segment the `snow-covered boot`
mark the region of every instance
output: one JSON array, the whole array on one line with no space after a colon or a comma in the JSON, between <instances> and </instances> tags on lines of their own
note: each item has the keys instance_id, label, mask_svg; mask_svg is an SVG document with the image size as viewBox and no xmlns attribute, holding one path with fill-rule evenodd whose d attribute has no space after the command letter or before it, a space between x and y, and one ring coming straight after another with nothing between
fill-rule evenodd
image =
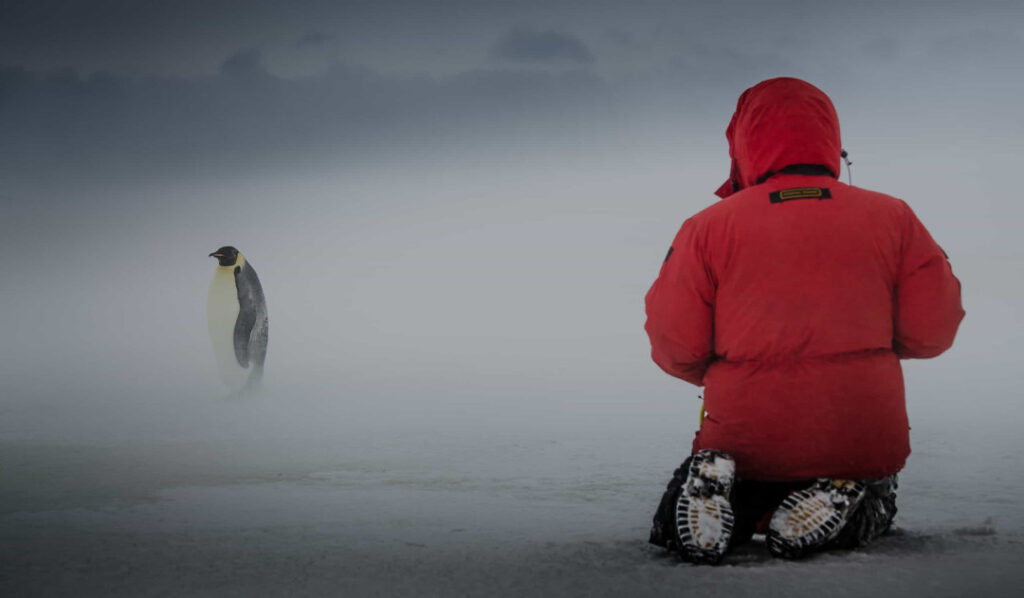
<instances>
[{"instance_id":1,"label":"snow-covered boot","mask_svg":"<svg viewBox=\"0 0 1024 598\"><path fill-rule=\"evenodd\" d=\"M898 510L896 504L896 491L898 487L898 480L896 474L885 478L863 481L867 491L865 497L848 522L835 539L828 544L828 548L838 548L847 549L865 546L884 534L888 531Z\"/></svg>"},{"instance_id":2,"label":"snow-covered boot","mask_svg":"<svg viewBox=\"0 0 1024 598\"><path fill-rule=\"evenodd\" d=\"M783 501L771 518L767 539L768 548L774 556L793 559L800 558L821 547L836 537L848 522L865 496L867 487L861 482L857 481L820 478L809 488L792 492Z\"/></svg>"},{"instance_id":3,"label":"snow-covered boot","mask_svg":"<svg viewBox=\"0 0 1024 598\"><path fill-rule=\"evenodd\" d=\"M728 454L715 450L702 450L692 456L674 509L675 534L678 541L678 551L684 560L695 563L717 564L723 557L729 545L734 525L734 513L729 500L735 473L735 463Z\"/></svg>"}]
</instances>

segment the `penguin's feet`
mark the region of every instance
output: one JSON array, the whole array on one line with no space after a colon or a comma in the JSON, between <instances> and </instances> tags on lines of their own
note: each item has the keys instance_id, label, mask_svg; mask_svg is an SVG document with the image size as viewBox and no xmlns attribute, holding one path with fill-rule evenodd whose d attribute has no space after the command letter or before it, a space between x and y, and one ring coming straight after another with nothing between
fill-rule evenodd
<instances>
[{"instance_id":1,"label":"penguin's feet","mask_svg":"<svg viewBox=\"0 0 1024 598\"><path fill-rule=\"evenodd\" d=\"M766 537L769 550L773 556L790 559L802 558L814 550L822 547L839 534L866 495L866 486L857 481L820 478L809 488L792 492L782 503L772 516Z\"/></svg>"},{"instance_id":2,"label":"penguin's feet","mask_svg":"<svg viewBox=\"0 0 1024 598\"><path fill-rule=\"evenodd\" d=\"M719 563L727 550L734 526L734 514L729 499L735 475L735 463L728 454L715 450L702 450L692 456L684 483L676 503L675 520L681 558L689 562L712 564Z\"/></svg>"}]
</instances>

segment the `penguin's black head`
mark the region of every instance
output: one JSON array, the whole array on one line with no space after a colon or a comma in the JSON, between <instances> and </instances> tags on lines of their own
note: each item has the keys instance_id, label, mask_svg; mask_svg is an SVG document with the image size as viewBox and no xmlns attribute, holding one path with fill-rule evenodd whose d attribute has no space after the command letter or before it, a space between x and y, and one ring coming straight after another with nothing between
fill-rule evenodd
<instances>
[{"instance_id":1,"label":"penguin's black head","mask_svg":"<svg viewBox=\"0 0 1024 598\"><path fill-rule=\"evenodd\" d=\"M211 257L217 257L220 266L229 267L235 265L237 261L239 253L237 249L231 246L225 246L208 255Z\"/></svg>"}]
</instances>

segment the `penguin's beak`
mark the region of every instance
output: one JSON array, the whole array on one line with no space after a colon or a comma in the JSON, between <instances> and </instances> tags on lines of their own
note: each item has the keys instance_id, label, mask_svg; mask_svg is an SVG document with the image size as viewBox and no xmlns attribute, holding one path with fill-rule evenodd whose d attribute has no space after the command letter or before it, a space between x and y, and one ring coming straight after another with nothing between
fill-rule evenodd
<instances>
[{"instance_id":1,"label":"penguin's beak","mask_svg":"<svg viewBox=\"0 0 1024 598\"><path fill-rule=\"evenodd\" d=\"M223 254L214 252L209 254L209 257L216 257L218 258L223 257Z\"/></svg>"}]
</instances>

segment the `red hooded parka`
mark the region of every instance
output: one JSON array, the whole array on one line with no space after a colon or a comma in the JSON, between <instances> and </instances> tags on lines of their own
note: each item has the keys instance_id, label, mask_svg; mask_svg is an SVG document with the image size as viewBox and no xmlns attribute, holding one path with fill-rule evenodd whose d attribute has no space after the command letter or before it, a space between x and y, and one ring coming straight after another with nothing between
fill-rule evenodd
<instances>
[{"instance_id":1,"label":"red hooded parka","mask_svg":"<svg viewBox=\"0 0 1024 598\"><path fill-rule=\"evenodd\" d=\"M784 481L828 477L855 479L880 478L900 471L910 451L900 358L931 358L950 348L963 314L959 286L944 253L904 201L838 182L841 149L838 119L830 99L816 87L795 78L776 78L759 83L742 94L727 132L732 160L731 178L718 192L724 199L683 222L657 279L646 296L647 324L654 360L665 372L705 388L706 415L692 449L719 448L735 457L738 475L747 479Z\"/></svg>"}]
</instances>

